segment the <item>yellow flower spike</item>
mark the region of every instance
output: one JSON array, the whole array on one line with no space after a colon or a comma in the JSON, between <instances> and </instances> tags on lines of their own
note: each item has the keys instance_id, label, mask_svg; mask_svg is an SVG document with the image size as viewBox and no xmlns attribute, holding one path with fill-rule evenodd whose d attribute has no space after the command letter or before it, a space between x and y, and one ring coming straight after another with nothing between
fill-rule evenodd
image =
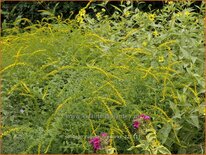
<instances>
[{"instance_id":1,"label":"yellow flower spike","mask_svg":"<svg viewBox=\"0 0 206 155\"><path fill-rule=\"evenodd\" d=\"M155 17L155 14L149 14L148 17L150 21L154 21Z\"/></svg>"},{"instance_id":2,"label":"yellow flower spike","mask_svg":"<svg viewBox=\"0 0 206 155\"><path fill-rule=\"evenodd\" d=\"M85 9L81 9L79 12L79 15L83 17L84 15L85 17L86 11Z\"/></svg>"},{"instance_id":3,"label":"yellow flower spike","mask_svg":"<svg viewBox=\"0 0 206 155\"><path fill-rule=\"evenodd\" d=\"M84 22L82 17L80 16L77 17L77 22L81 24L85 23Z\"/></svg>"},{"instance_id":4,"label":"yellow flower spike","mask_svg":"<svg viewBox=\"0 0 206 155\"><path fill-rule=\"evenodd\" d=\"M159 60L160 64L162 62L164 62L164 57L163 56L159 56Z\"/></svg>"},{"instance_id":5,"label":"yellow flower spike","mask_svg":"<svg viewBox=\"0 0 206 155\"><path fill-rule=\"evenodd\" d=\"M155 30L153 33L154 36L158 36L160 34Z\"/></svg>"}]
</instances>

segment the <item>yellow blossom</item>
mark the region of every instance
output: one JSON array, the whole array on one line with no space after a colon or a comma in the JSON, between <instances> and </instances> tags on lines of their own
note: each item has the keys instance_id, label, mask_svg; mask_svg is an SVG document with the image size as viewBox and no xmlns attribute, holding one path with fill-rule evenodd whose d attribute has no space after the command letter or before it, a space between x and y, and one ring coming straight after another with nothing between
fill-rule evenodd
<instances>
[{"instance_id":1,"label":"yellow blossom","mask_svg":"<svg viewBox=\"0 0 206 155\"><path fill-rule=\"evenodd\" d=\"M160 64L162 62L164 62L164 57L163 56L159 56L159 60Z\"/></svg>"},{"instance_id":2,"label":"yellow blossom","mask_svg":"<svg viewBox=\"0 0 206 155\"><path fill-rule=\"evenodd\" d=\"M107 11L103 8L101 9L103 13L104 12Z\"/></svg>"},{"instance_id":3,"label":"yellow blossom","mask_svg":"<svg viewBox=\"0 0 206 155\"><path fill-rule=\"evenodd\" d=\"M155 30L153 33L154 36L158 36L160 34Z\"/></svg>"},{"instance_id":4,"label":"yellow blossom","mask_svg":"<svg viewBox=\"0 0 206 155\"><path fill-rule=\"evenodd\" d=\"M81 16L85 16L86 12L85 9L81 9L79 12L80 17Z\"/></svg>"},{"instance_id":5,"label":"yellow blossom","mask_svg":"<svg viewBox=\"0 0 206 155\"><path fill-rule=\"evenodd\" d=\"M101 14L100 12L96 14L97 19L100 20L101 20L102 15Z\"/></svg>"},{"instance_id":6,"label":"yellow blossom","mask_svg":"<svg viewBox=\"0 0 206 155\"><path fill-rule=\"evenodd\" d=\"M149 14L148 17L150 21L154 21L155 17L155 14Z\"/></svg>"},{"instance_id":7,"label":"yellow blossom","mask_svg":"<svg viewBox=\"0 0 206 155\"><path fill-rule=\"evenodd\" d=\"M124 13L125 17L127 17L131 14L129 13L131 12L127 11Z\"/></svg>"},{"instance_id":8,"label":"yellow blossom","mask_svg":"<svg viewBox=\"0 0 206 155\"><path fill-rule=\"evenodd\" d=\"M81 24L84 23L83 18L80 16L77 17L77 22Z\"/></svg>"},{"instance_id":9,"label":"yellow blossom","mask_svg":"<svg viewBox=\"0 0 206 155\"><path fill-rule=\"evenodd\" d=\"M168 4L171 5L173 4L173 1L169 1Z\"/></svg>"},{"instance_id":10,"label":"yellow blossom","mask_svg":"<svg viewBox=\"0 0 206 155\"><path fill-rule=\"evenodd\" d=\"M185 15L188 16L190 15L190 12L189 11L185 11Z\"/></svg>"}]
</instances>

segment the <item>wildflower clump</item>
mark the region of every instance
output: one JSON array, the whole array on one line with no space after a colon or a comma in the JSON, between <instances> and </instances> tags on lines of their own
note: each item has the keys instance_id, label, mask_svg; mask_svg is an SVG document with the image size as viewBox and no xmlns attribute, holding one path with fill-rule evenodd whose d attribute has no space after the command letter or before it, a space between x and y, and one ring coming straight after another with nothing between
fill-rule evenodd
<instances>
[{"instance_id":1,"label":"wildflower clump","mask_svg":"<svg viewBox=\"0 0 206 155\"><path fill-rule=\"evenodd\" d=\"M79 15L82 17L84 17L86 13L85 9L81 9L79 12Z\"/></svg>"},{"instance_id":2,"label":"wildflower clump","mask_svg":"<svg viewBox=\"0 0 206 155\"><path fill-rule=\"evenodd\" d=\"M90 139L89 142L93 147L93 151L96 153L98 151L103 151L107 152L107 148L111 148L109 146L109 137L107 133L101 133L100 136L96 136Z\"/></svg>"},{"instance_id":3,"label":"wildflower clump","mask_svg":"<svg viewBox=\"0 0 206 155\"><path fill-rule=\"evenodd\" d=\"M91 144L92 144L94 151L95 152L101 149L100 144L100 138L98 136L93 138L89 141L90 143Z\"/></svg>"},{"instance_id":4,"label":"wildflower clump","mask_svg":"<svg viewBox=\"0 0 206 155\"><path fill-rule=\"evenodd\" d=\"M85 23L84 22L84 19L86 14L86 10L85 9L81 9L79 12L79 14L77 16L77 22L81 24Z\"/></svg>"},{"instance_id":5,"label":"wildflower clump","mask_svg":"<svg viewBox=\"0 0 206 155\"><path fill-rule=\"evenodd\" d=\"M205 90L204 85L204 18L205 4L194 8L192 3L183 3L175 2L158 7L142 3L129 1L116 4L104 2L89 1L87 5L82 4L75 6L71 3L64 7L57 3L54 8L47 11L39 10L42 16L33 23L28 19L19 16L14 23L9 23L5 20L2 27L2 57L3 61L1 70L2 76L2 108L3 112L2 129L3 153L8 154L18 153L33 154L51 153L66 154L91 153L106 154L112 154L116 152L123 154L152 154L189 153L203 154L204 130L204 118L205 112L203 107ZM56 11L63 7L65 10L61 13ZM132 120L134 112L138 112ZM100 133L106 130L110 133ZM91 139L85 138L92 135ZM10 11L5 8L4 12ZM16 128L20 130L14 132ZM12 137L16 137L14 142Z\"/></svg>"},{"instance_id":6,"label":"wildflower clump","mask_svg":"<svg viewBox=\"0 0 206 155\"><path fill-rule=\"evenodd\" d=\"M138 129L142 123L143 125L145 121L149 121L150 120L150 116L143 114L140 115L136 117L135 118L133 121L133 127L136 129Z\"/></svg>"},{"instance_id":7,"label":"wildflower clump","mask_svg":"<svg viewBox=\"0 0 206 155\"><path fill-rule=\"evenodd\" d=\"M102 15L99 11L96 15L97 20L101 20L102 16Z\"/></svg>"},{"instance_id":8,"label":"wildflower clump","mask_svg":"<svg viewBox=\"0 0 206 155\"><path fill-rule=\"evenodd\" d=\"M151 119L150 116L143 114L140 115L134 118L133 123L133 127L139 130L136 130L138 137L138 144L135 146L130 147L128 150L130 151L134 149L141 149L145 151L145 152L149 152L149 154L159 154L157 153L166 154L171 154L171 153L166 147L161 144L157 137L157 135L156 131L150 122Z\"/></svg>"}]
</instances>

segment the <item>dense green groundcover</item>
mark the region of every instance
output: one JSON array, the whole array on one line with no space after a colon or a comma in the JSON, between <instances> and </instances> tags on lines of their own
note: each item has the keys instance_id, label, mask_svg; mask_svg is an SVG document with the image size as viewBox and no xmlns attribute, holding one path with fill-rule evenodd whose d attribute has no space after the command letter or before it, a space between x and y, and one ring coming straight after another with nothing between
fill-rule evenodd
<instances>
[{"instance_id":1,"label":"dense green groundcover","mask_svg":"<svg viewBox=\"0 0 206 155\"><path fill-rule=\"evenodd\" d=\"M200 12L194 12L189 2L168 3L160 10L151 11L146 13L141 11L127 2L122 5L122 9L117 8L111 16L105 15L105 8L102 4L102 10L96 12L94 18L87 14L88 9L95 9L95 7L89 8L91 4L80 10L75 19L68 19L64 20L59 16L50 15L33 25L28 19L20 19L28 23L28 27L22 29L14 25L20 21L15 21L13 28L2 29L5 36L1 37L2 62L1 66L2 92L2 107L3 123L1 127L3 133L1 137L3 141L3 153L94 153L137 153L163 154L168 153L204 153L204 63L204 3L200 7Z\"/></svg>"}]
</instances>

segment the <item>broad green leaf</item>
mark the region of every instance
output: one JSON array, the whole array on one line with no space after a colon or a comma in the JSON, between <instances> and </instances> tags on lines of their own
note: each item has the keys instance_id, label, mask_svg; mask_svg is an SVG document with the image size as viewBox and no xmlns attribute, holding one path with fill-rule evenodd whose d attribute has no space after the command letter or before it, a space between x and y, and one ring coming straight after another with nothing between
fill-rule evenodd
<instances>
[{"instance_id":1,"label":"broad green leaf","mask_svg":"<svg viewBox=\"0 0 206 155\"><path fill-rule=\"evenodd\" d=\"M192 115L188 118L190 119L187 119L188 122L194 126L198 128L199 128L199 120L197 115Z\"/></svg>"},{"instance_id":2,"label":"broad green leaf","mask_svg":"<svg viewBox=\"0 0 206 155\"><path fill-rule=\"evenodd\" d=\"M154 133L150 133L146 135L146 137L149 143L156 139L156 135Z\"/></svg>"},{"instance_id":3,"label":"broad green leaf","mask_svg":"<svg viewBox=\"0 0 206 155\"><path fill-rule=\"evenodd\" d=\"M51 11L43 10L38 10L38 12L41 12L41 16L42 15L46 16L44 15L53 16L53 13L49 12Z\"/></svg>"},{"instance_id":4,"label":"broad green leaf","mask_svg":"<svg viewBox=\"0 0 206 155\"><path fill-rule=\"evenodd\" d=\"M169 137L169 133L170 133L172 128L170 124L165 124L162 129L160 129L158 133L158 137L160 140L162 144L164 144L168 138Z\"/></svg>"},{"instance_id":5,"label":"broad green leaf","mask_svg":"<svg viewBox=\"0 0 206 155\"><path fill-rule=\"evenodd\" d=\"M186 50L184 48L180 47L180 51L182 52L184 58L189 59L190 57L190 53Z\"/></svg>"},{"instance_id":6,"label":"broad green leaf","mask_svg":"<svg viewBox=\"0 0 206 155\"><path fill-rule=\"evenodd\" d=\"M191 56L192 63L194 64L196 62L197 58L198 57Z\"/></svg>"},{"instance_id":7,"label":"broad green leaf","mask_svg":"<svg viewBox=\"0 0 206 155\"><path fill-rule=\"evenodd\" d=\"M122 13L124 12L116 6L114 5L110 5L113 7L117 10L121 12Z\"/></svg>"},{"instance_id":8,"label":"broad green leaf","mask_svg":"<svg viewBox=\"0 0 206 155\"><path fill-rule=\"evenodd\" d=\"M157 148L160 153L163 154L171 154L171 153L166 147L162 146L161 146Z\"/></svg>"},{"instance_id":9,"label":"broad green leaf","mask_svg":"<svg viewBox=\"0 0 206 155\"><path fill-rule=\"evenodd\" d=\"M136 148L136 146L133 146L128 149L126 150L130 151Z\"/></svg>"}]
</instances>

